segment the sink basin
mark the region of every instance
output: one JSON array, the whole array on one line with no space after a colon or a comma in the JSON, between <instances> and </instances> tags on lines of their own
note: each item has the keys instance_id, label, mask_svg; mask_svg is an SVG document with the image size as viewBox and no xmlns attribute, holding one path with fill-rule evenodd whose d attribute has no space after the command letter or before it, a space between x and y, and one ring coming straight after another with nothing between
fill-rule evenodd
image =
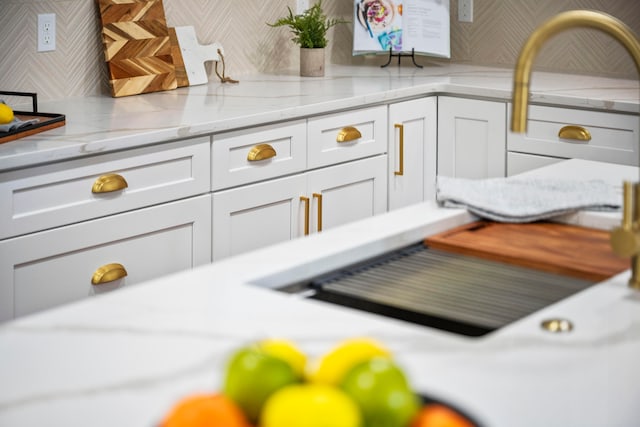
<instances>
[{"instance_id":1,"label":"sink basin","mask_svg":"<svg viewBox=\"0 0 640 427\"><path fill-rule=\"evenodd\" d=\"M305 282L277 288L280 292L297 293L305 297L394 318L467 336L476 337L485 335L551 304L593 285L597 282L440 250L431 248L421 242L361 263L340 269Z\"/></svg>"}]
</instances>

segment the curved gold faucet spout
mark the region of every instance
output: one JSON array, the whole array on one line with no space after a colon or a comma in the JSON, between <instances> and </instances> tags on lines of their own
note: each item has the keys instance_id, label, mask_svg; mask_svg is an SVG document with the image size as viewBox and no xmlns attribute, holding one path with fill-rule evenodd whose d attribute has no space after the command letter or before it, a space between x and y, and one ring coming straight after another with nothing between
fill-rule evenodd
<instances>
[{"instance_id":1,"label":"curved gold faucet spout","mask_svg":"<svg viewBox=\"0 0 640 427\"><path fill-rule=\"evenodd\" d=\"M637 36L625 23L614 17L601 12L585 10L575 10L558 14L545 22L532 33L521 50L514 73L512 100L512 111L511 130L520 133L525 133L527 124L529 89L533 61L544 43L553 36L565 30L580 27L597 29L609 34L619 41L633 57L639 74L640 74L640 43Z\"/></svg>"}]
</instances>

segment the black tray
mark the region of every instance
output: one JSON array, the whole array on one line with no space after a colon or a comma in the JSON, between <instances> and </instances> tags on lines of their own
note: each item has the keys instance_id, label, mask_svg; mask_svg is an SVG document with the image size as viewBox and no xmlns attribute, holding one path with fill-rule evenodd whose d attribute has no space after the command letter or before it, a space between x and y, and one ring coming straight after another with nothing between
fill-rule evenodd
<instances>
[{"instance_id":1,"label":"black tray","mask_svg":"<svg viewBox=\"0 0 640 427\"><path fill-rule=\"evenodd\" d=\"M66 125L66 120L65 115L53 113L42 113L37 111L37 93L0 91L0 95L32 97L32 112L14 111L14 115L21 120L39 119L37 123L30 124L18 129L6 132L0 131L0 143L9 142L27 136L42 132L51 129Z\"/></svg>"}]
</instances>

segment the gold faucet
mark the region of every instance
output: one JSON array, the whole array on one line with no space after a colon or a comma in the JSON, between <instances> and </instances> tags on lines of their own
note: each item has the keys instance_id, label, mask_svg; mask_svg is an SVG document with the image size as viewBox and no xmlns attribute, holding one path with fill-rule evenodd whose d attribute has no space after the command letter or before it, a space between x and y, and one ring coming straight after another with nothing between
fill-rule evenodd
<instances>
[{"instance_id":1,"label":"gold faucet","mask_svg":"<svg viewBox=\"0 0 640 427\"><path fill-rule=\"evenodd\" d=\"M637 35L625 24L617 18L601 12L585 10L576 10L561 13L549 19L536 29L530 36L523 47L518 58L514 74L512 101L512 108L511 131L521 133L526 132L528 109L529 87L533 61L544 43L553 36L567 29L582 27L598 29L610 35L616 39L623 45L633 58L639 75L640 75L640 42ZM621 226L614 229L611 234L611 243L614 251L621 256L627 256L632 258L631 262L632 276L629 282L630 287L640 290L640 184L624 182L623 218Z\"/></svg>"}]
</instances>

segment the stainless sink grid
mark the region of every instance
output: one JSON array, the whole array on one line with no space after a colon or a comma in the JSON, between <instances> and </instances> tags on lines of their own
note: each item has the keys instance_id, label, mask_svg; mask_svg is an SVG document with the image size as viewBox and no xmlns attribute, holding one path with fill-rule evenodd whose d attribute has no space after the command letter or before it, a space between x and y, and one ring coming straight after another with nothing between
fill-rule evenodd
<instances>
[{"instance_id":1,"label":"stainless sink grid","mask_svg":"<svg viewBox=\"0 0 640 427\"><path fill-rule=\"evenodd\" d=\"M349 267L314 280L306 287L312 289L308 297L351 307L472 336L480 336L497 329L588 287L595 283L583 280L468 256L455 254L433 249L417 244L363 264Z\"/></svg>"}]
</instances>

